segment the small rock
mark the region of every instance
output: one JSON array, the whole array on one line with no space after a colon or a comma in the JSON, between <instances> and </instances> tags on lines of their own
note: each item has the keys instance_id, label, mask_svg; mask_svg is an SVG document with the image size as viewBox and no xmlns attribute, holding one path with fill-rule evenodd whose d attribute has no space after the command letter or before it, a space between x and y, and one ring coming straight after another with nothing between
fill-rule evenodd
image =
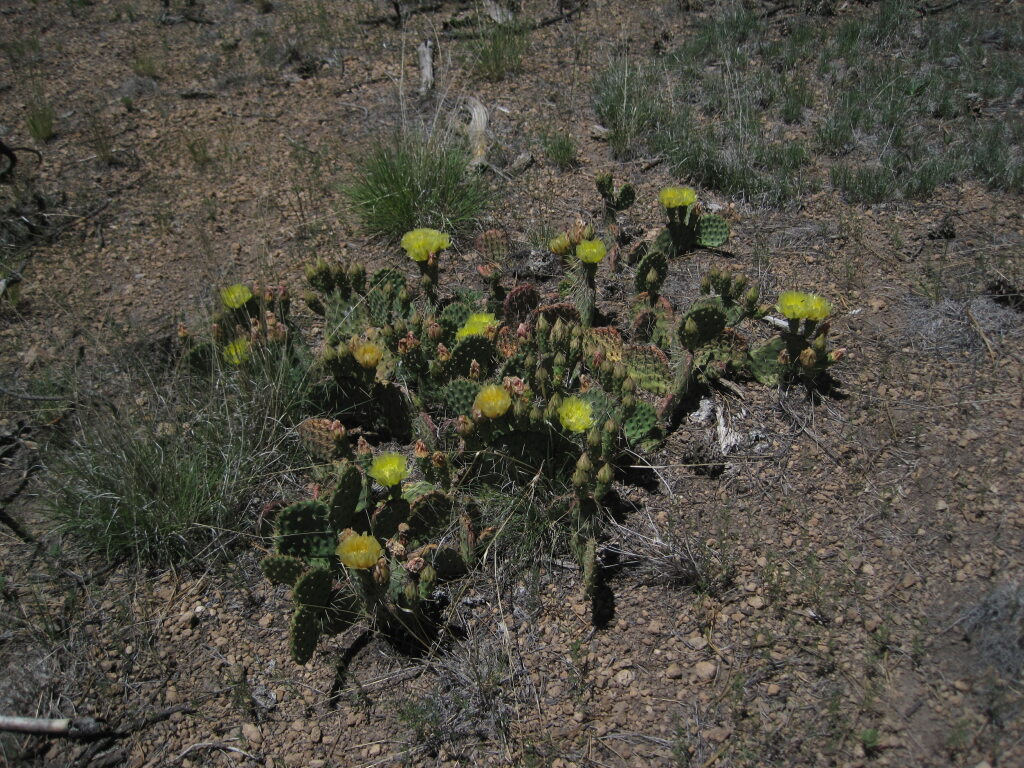
<instances>
[{"instance_id":1,"label":"small rock","mask_svg":"<svg viewBox=\"0 0 1024 768\"><path fill-rule=\"evenodd\" d=\"M724 725L709 729L701 733L701 736L705 739L712 742L719 743L723 742L730 736L733 731L732 726Z\"/></svg>"},{"instance_id":2,"label":"small rock","mask_svg":"<svg viewBox=\"0 0 1024 768\"><path fill-rule=\"evenodd\" d=\"M667 667L665 674L666 677L673 680L682 678L683 672L681 666L677 663L673 662Z\"/></svg>"},{"instance_id":3,"label":"small rock","mask_svg":"<svg viewBox=\"0 0 1024 768\"><path fill-rule=\"evenodd\" d=\"M767 688L767 695L772 696L778 695L781 691L781 686L776 683L771 683Z\"/></svg>"},{"instance_id":4,"label":"small rock","mask_svg":"<svg viewBox=\"0 0 1024 768\"><path fill-rule=\"evenodd\" d=\"M713 679L717 672L717 664L710 661L703 661L697 663L694 667L694 672L699 680L705 681L709 681Z\"/></svg>"},{"instance_id":5,"label":"small rock","mask_svg":"<svg viewBox=\"0 0 1024 768\"><path fill-rule=\"evenodd\" d=\"M270 626L273 620L273 613L268 612L260 619L258 623L261 628L266 628Z\"/></svg>"},{"instance_id":6,"label":"small rock","mask_svg":"<svg viewBox=\"0 0 1024 768\"><path fill-rule=\"evenodd\" d=\"M242 725L242 735L249 744L258 745L262 743L263 739L262 733L259 727L251 723L246 723Z\"/></svg>"},{"instance_id":7,"label":"small rock","mask_svg":"<svg viewBox=\"0 0 1024 768\"><path fill-rule=\"evenodd\" d=\"M761 609L764 605L764 599L759 596L753 596L747 600L747 604L752 608L757 609Z\"/></svg>"},{"instance_id":8,"label":"small rock","mask_svg":"<svg viewBox=\"0 0 1024 768\"><path fill-rule=\"evenodd\" d=\"M621 686L627 686L634 682L636 676L632 669L622 669L613 677L616 683Z\"/></svg>"}]
</instances>

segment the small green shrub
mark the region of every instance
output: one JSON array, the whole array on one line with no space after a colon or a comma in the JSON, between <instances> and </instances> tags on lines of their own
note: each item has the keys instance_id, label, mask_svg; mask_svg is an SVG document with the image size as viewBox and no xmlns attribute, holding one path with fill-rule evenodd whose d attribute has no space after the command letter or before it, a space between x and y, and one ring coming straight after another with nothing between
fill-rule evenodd
<instances>
[{"instance_id":1,"label":"small green shrub","mask_svg":"<svg viewBox=\"0 0 1024 768\"><path fill-rule=\"evenodd\" d=\"M44 142L53 137L54 131L55 110L47 98L41 86L34 89L32 100L27 104L26 125L30 136L37 142Z\"/></svg>"},{"instance_id":2,"label":"small green shrub","mask_svg":"<svg viewBox=\"0 0 1024 768\"><path fill-rule=\"evenodd\" d=\"M468 167L469 157L463 147L451 140L410 135L404 135L376 145L359 165L354 182L346 189L346 193L366 232L397 240L404 232L420 227L429 226L453 232L469 228L487 206L489 196L483 180Z\"/></svg>"}]
</instances>

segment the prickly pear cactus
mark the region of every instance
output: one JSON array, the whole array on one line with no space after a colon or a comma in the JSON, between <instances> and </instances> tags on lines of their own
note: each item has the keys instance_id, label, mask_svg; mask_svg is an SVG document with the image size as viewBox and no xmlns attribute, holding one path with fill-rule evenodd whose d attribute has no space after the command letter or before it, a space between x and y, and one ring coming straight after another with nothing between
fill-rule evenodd
<instances>
[{"instance_id":1,"label":"prickly pear cactus","mask_svg":"<svg viewBox=\"0 0 1024 768\"><path fill-rule=\"evenodd\" d=\"M713 299L706 299L695 303L683 317L680 326L680 338L684 346L692 351L714 339L726 326L726 316L720 302Z\"/></svg>"},{"instance_id":2,"label":"prickly pear cactus","mask_svg":"<svg viewBox=\"0 0 1024 768\"><path fill-rule=\"evenodd\" d=\"M655 439L658 428L658 421L657 414L653 406L640 400L636 405L631 413L623 423L623 433L631 445L639 445L647 440Z\"/></svg>"},{"instance_id":3,"label":"prickly pear cactus","mask_svg":"<svg viewBox=\"0 0 1024 768\"><path fill-rule=\"evenodd\" d=\"M309 418L299 423L296 430L302 443L313 455L326 461L330 461L347 453L349 449L345 428L340 421L323 418Z\"/></svg>"},{"instance_id":4,"label":"prickly pear cactus","mask_svg":"<svg viewBox=\"0 0 1024 768\"><path fill-rule=\"evenodd\" d=\"M293 614L290 626L289 643L293 659L298 665L304 665L311 659L318 643L321 632L321 610L299 605Z\"/></svg>"},{"instance_id":5,"label":"prickly pear cactus","mask_svg":"<svg viewBox=\"0 0 1024 768\"><path fill-rule=\"evenodd\" d=\"M721 217L714 214L705 214L699 218L696 229L697 243L703 248L717 248L726 243L730 234L728 222Z\"/></svg>"},{"instance_id":6,"label":"prickly pear cactus","mask_svg":"<svg viewBox=\"0 0 1024 768\"><path fill-rule=\"evenodd\" d=\"M321 501L303 501L288 506L279 513L277 547L279 554L307 558L326 558L332 556L336 544L335 537L327 523L328 508Z\"/></svg>"},{"instance_id":7,"label":"prickly pear cactus","mask_svg":"<svg viewBox=\"0 0 1024 768\"><path fill-rule=\"evenodd\" d=\"M626 350L624 360L629 373L640 387L655 394L665 394L671 385L672 377L669 358L661 349L653 345L630 345Z\"/></svg>"},{"instance_id":8,"label":"prickly pear cactus","mask_svg":"<svg viewBox=\"0 0 1024 768\"><path fill-rule=\"evenodd\" d=\"M301 558L289 555L272 555L265 558L261 563L261 568L264 574L272 583L293 586L298 579L306 569L306 562Z\"/></svg>"},{"instance_id":9,"label":"prickly pear cactus","mask_svg":"<svg viewBox=\"0 0 1024 768\"><path fill-rule=\"evenodd\" d=\"M515 326L527 321L533 311L540 304L540 296L536 287L530 284L522 284L511 289L506 295L502 309L504 319L506 323Z\"/></svg>"},{"instance_id":10,"label":"prickly pear cactus","mask_svg":"<svg viewBox=\"0 0 1024 768\"><path fill-rule=\"evenodd\" d=\"M444 391L443 398L445 404L450 413L454 415L467 415L471 412L474 400L480 389L480 383L467 379L456 379L448 384Z\"/></svg>"}]
</instances>

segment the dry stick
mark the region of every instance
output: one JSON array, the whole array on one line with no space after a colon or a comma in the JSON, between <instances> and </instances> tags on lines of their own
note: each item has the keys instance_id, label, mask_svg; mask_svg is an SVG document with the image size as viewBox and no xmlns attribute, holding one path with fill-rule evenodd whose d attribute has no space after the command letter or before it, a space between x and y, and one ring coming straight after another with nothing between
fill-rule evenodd
<instances>
[{"instance_id":1,"label":"dry stick","mask_svg":"<svg viewBox=\"0 0 1024 768\"><path fill-rule=\"evenodd\" d=\"M466 106L470 113L470 122L467 128L467 133L470 146L471 158L469 164L469 168L476 168L486 164L487 145L486 140L486 134L488 119L488 111L481 101L473 96L466 98Z\"/></svg>"},{"instance_id":2,"label":"dry stick","mask_svg":"<svg viewBox=\"0 0 1024 768\"><path fill-rule=\"evenodd\" d=\"M434 84L433 61L432 63L433 49L433 43L430 39L422 41L417 48L418 61L420 69L421 79L419 93L422 97L433 88Z\"/></svg>"},{"instance_id":3,"label":"dry stick","mask_svg":"<svg viewBox=\"0 0 1024 768\"><path fill-rule=\"evenodd\" d=\"M965 305L967 314L977 332L983 341L988 351L990 358L994 363L997 359L997 354L992 343L978 321L971 308L969 303Z\"/></svg>"},{"instance_id":4,"label":"dry stick","mask_svg":"<svg viewBox=\"0 0 1024 768\"><path fill-rule=\"evenodd\" d=\"M56 719L21 717L0 715L0 730L52 736L59 736L76 739L90 739L105 735L110 732L104 724L90 717L80 718L66 718Z\"/></svg>"}]
</instances>

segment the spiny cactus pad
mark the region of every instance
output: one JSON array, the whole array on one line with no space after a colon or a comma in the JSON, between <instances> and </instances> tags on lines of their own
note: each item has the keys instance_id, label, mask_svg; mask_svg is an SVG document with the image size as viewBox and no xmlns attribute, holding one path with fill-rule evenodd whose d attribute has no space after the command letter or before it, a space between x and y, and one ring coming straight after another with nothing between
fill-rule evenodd
<instances>
[{"instance_id":1,"label":"spiny cactus pad","mask_svg":"<svg viewBox=\"0 0 1024 768\"><path fill-rule=\"evenodd\" d=\"M308 662L314 653L321 631L321 611L300 604L293 614L290 630L290 646L293 658L296 663L302 665Z\"/></svg>"},{"instance_id":2,"label":"spiny cactus pad","mask_svg":"<svg viewBox=\"0 0 1024 768\"><path fill-rule=\"evenodd\" d=\"M653 345L631 345L626 349L625 362L630 374L641 388L656 394L663 394L670 388L672 377L669 359L661 349Z\"/></svg>"},{"instance_id":3,"label":"spiny cactus pad","mask_svg":"<svg viewBox=\"0 0 1024 768\"><path fill-rule=\"evenodd\" d=\"M347 445L344 429L339 421L323 418L309 418L299 423L296 429L300 439L305 447L315 456L328 461L340 455L345 449Z\"/></svg>"},{"instance_id":4,"label":"spiny cactus pad","mask_svg":"<svg viewBox=\"0 0 1024 768\"><path fill-rule=\"evenodd\" d=\"M495 356L496 349L493 343L484 336L477 335L466 337L451 349L451 357L445 367L449 376L469 376L473 360L477 362L480 367L481 375L485 376L490 372Z\"/></svg>"},{"instance_id":5,"label":"spiny cactus pad","mask_svg":"<svg viewBox=\"0 0 1024 768\"><path fill-rule=\"evenodd\" d=\"M707 343L716 337L726 326L726 314L719 299L705 299L694 304L684 316L680 328L680 337L687 349L693 350Z\"/></svg>"},{"instance_id":6,"label":"spiny cactus pad","mask_svg":"<svg viewBox=\"0 0 1024 768\"><path fill-rule=\"evenodd\" d=\"M624 353L624 347L622 338L617 329L613 327L590 328L587 334L587 353L592 359L600 355L602 359L608 360L614 363L622 361Z\"/></svg>"},{"instance_id":7,"label":"spiny cactus pad","mask_svg":"<svg viewBox=\"0 0 1024 768\"><path fill-rule=\"evenodd\" d=\"M472 313L472 308L469 304L459 301L450 304L444 308L438 320L443 330L446 342L451 342L455 337L456 332L466 323Z\"/></svg>"},{"instance_id":8,"label":"spiny cactus pad","mask_svg":"<svg viewBox=\"0 0 1024 768\"><path fill-rule=\"evenodd\" d=\"M655 409L650 404L641 401L637 403L633 411L623 424L623 432L628 441L634 445L650 436L657 426L657 415Z\"/></svg>"},{"instance_id":9,"label":"spiny cactus pad","mask_svg":"<svg viewBox=\"0 0 1024 768\"><path fill-rule=\"evenodd\" d=\"M335 474L337 479L330 500L330 505L327 516L331 529L335 532L339 532L347 528L357 528L357 512L364 485L363 474L357 465L349 461L335 463Z\"/></svg>"},{"instance_id":10,"label":"spiny cactus pad","mask_svg":"<svg viewBox=\"0 0 1024 768\"><path fill-rule=\"evenodd\" d=\"M327 506L318 501L301 501L287 507L280 512L278 523L278 538L277 542L279 554L310 558L315 557L328 557L333 554L336 544L334 535L329 529L327 522Z\"/></svg>"},{"instance_id":11,"label":"spiny cactus pad","mask_svg":"<svg viewBox=\"0 0 1024 768\"><path fill-rule=\"evenodd\" d=\"M293 599L297 605L318 609L325 609L330 602L332 583L332 574L327 568L315 568L302 575L295 583L293 590Z\"/></svg>"},{"instance_id":12,"label":"spiny cactus pad","mask_svg":"<svg viewBox=\"0 0 1024 768\"><path fill-rule=\"evenodd\" d=\"M635 291L640 292L659 291L668 274L668 262L665 252L659 249L652 248L647 251L638 262L634 283Z\"/></svg>"},{"instance_id":13,"label":"spiny cactus pad","mask_svg":"<svg viewBox=\"0 0 1024 768\"><path fill-rule=\"evenodd\" d=\"M707 248L718 248L728 240L730 233L729 226L726 220L719 216L712 214L706 214L700 217L697 227L697 239L700 246Z\"/></svg>"},{"instance_id":14,"label":"spiny cactus pad","mask_svg":"<svg viewBox=\"0 0 1024 768\"><path fill-rule=\"evenodd\" d=\"M300 558L288 555L272 555L265 558L261 563L261 569L266 577L273 583L293 586L300 576L306 569L306 563Z\"/></svg>"},{"instance_id":15,"label":"spiny cactus pad","mask_svg":"<svg viewBox=\"0 0 1024 768\"><path fill-rule=\"evenodd\" d=\"M480 389L480 383L467 379L455 379L444 388L443 400L447 409L453 416L462 415L467 415L471 412L474 400Z\"/></svg>"},{"instance_id":16,"label":"spiny cactus pad","mask_svg":"<svg viewBox=\"0 0 1024 768\"><path fill-rule=\"evenodd\" d=\"M521 284L510 290L504 299L502 311L505 322L509 324L518 324L524 322L529 318L530 314L540 303L540 296L536 287L531 284Z\"/></svg>"}]
</instances>

